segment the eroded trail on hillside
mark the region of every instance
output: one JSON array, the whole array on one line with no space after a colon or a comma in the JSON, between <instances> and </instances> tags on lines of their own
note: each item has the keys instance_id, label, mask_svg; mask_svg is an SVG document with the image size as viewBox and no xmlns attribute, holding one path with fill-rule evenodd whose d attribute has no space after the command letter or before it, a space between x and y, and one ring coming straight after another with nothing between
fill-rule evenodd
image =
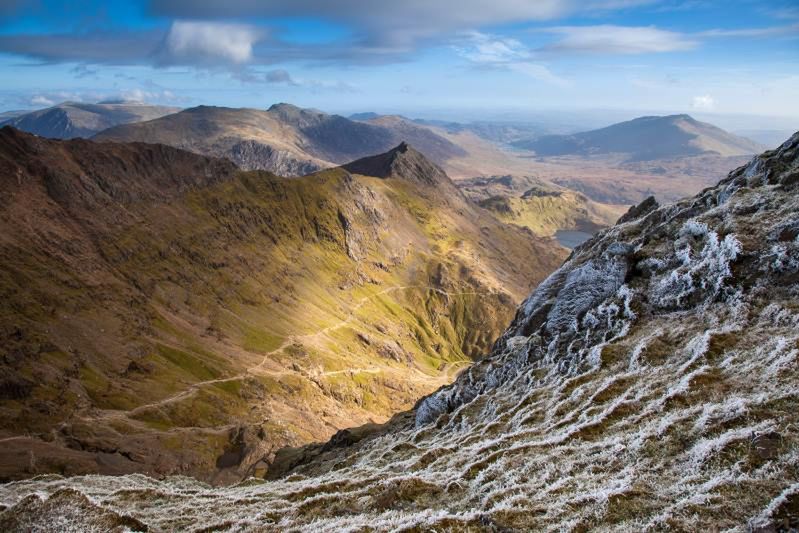
<instances>
[{"instance_id":1,"label":"eroded trail on hillside","mask_svg":"<svg viewBox=\"0 0 799 533\"><path fill-rule=\"evenodd\" d=\"M193 383L183 390L164 399L138 406L130 411L102 410L93 409L90 413L78 415L85 420L118 419L134 416L150 409L157 409L166 405L186 400L203 388L217 384L243 380L253 374L267 375L276 378L299 373L296 369L285 369L277 370L264 368L276 355L292 345L316 340L335 330L349 326L357 319L356 313L365 305L374 299L393 292L411 290L431 291L446 296L461 296L465 295L488 296L489 293L473 291L447 291L438 287L419 285L405 285L388 287L359 299L349 312L346 318L312 333L292 335L287 336L278 347L264 354L261 362L236 375ZM454 371L465 368L470 363L465 362L447 363L438 376L431 376L416 368L412 369L419 379L441 386L452 381ZM314 377L348 374L369 373L377 374L391 369L373 365L369 367L356 367L332 371L310 371L309 374ZM324 349L319 345L315 349Z\"/></svg>"}]
</instances>

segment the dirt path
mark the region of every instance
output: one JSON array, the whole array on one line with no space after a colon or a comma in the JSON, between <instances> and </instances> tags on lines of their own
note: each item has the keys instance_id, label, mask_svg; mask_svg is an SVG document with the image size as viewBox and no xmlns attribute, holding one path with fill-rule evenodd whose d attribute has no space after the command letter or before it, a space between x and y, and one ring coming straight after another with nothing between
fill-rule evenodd
<instances>
[{"instance_id":1,"label":"dirt path","mask_svg":"<svg viewBox=\"0 0 799 533\"><path fill-rule=\"evenodd\" d=\"M141 405L129 411L103 410L94 412L90 419L120 419L139 414L149 409L158 408L166 405L184 400L192 396L202 388L216 384L241 380L254 374L278 377L299 373L295 370L290 369L280 370L268 370L263 368L271 359L274 355L284 350L291 345L303 340L308 340L321 337L337 329L350 325L356 317L356 313L367 303L375 298L395 291L408 290L428 290L447 296L475 295L480 296L486 296L490 294L473 291L453 292L430 286L409 285L407 286L393 286L361 298L351 310L346 318L333 325L325 327L313 333L301 335L290 335L276 348L266 353L261 362L236 375L193 383L183 390L173 395L158 401ZM415 372L421 375L421 379L444 383L450 380L452 370L469 364L465 361L461 363L447 363L444 372L438 376L430 376L414 368ZM314 374L314 376L325 376L361 373L379 373L387 369L377 366L363 368L351 368Z\"/></svg>"}]
</instances>

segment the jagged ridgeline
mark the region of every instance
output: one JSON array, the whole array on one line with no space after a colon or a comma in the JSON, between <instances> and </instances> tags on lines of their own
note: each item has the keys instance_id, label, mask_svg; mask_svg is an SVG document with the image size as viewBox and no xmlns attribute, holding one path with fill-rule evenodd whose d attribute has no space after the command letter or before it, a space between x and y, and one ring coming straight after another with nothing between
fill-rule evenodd
<instances>
[{"instance_id":1,"label":"jagged ridgeline","mask_svg":"<svg viewBox=\"0 0 799 533\"><path fill-rule=\"evenodd\" d=\"M799 503L799 368L799 133L774 152L767 152L697 196L662 208L648 201L582 246L526 300L491 355L378 431L343 433L326 445L282 452L285 474L277 481L254 481L220 490L182 477L158 481L141 476L35 479L2 486L0 493L5 509L0 522L7 530L58 524L76 527L293 531L443 530L786 531L796 528Z\"/></svg>"},{"instance_id":2,"label":"jagged ridgeline","mask_svg":"<svg viewBox=\"0 0 799 533\"><path fill-rule=\"evenodd\" d=\"M439 168L406 144L379 157L378 167L370 159L291 180L263 172L242 172L226 160L205 157L163 145L46 140L5 127L0 132L0 440L0 479L7 481L40 474L141 473L157 476L184 474L221 485L264 473L278 448L326 440L339 429L383 420L453 379L458 370L489 351L527 292L561 262L564 254L550 242L498 222L465 200Z\"/></svg>"}]
</instances>

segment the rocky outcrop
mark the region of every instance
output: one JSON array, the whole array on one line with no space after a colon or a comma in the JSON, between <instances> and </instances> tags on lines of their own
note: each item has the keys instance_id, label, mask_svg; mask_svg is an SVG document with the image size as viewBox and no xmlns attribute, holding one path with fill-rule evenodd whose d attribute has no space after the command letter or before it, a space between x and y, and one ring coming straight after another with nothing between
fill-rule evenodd
<instances>
[{"instance_id":1,"label":"rocky outcrop","mask_svg":"<svg viewBox=\"0 0 799 533\"><path fill-rule=\"evenodd\" d=\"M641 217L651 212L659 207L659 204L653 196L650 196L639 204L630 207L627 213L626 213L620 217L617 223L622 224Z\"/></svg>"},{"instance_id":2,"label":"rocky outcrop","mask_svg":"<svg viewBox=\"0 0 799 533\"><path fill-rule=\"evenodd\" d=\"M322 166L312 160L300 160L287 151L276 149L271 146L250 140L243 141L235 142L227 149L219 150L218 156L228 158L243 170L266 170L280 176L302 176L321 170Z\"/></svg>"},{"instance_id":3,"label":"rocky outcrop","mask_svg":"<svg viewBox=\"0 0 799 533\"><path fill-rule=\"evenodd\" d=\"M404 141L394 148L383 154L363 158L342 166L350 172L363 175L376 177L402 179L430 186L440 186L444 185L453 188L454 186L443 170L431 162L420 153Z\"/></svg>"},{"instance_id":4,"label":"rocky outcrop","mask_svg":"<svg viewBox=\"0 0 799 533\"><path fill-rule=\"evenodd\" d=\"M780 244L769 230L795 225L791 206L798 203L796 189L799 185L799 137L797 133L776 151L765 153L697 197L659 208L651 197L629 211L616 226L599 234L576 250L565 264L536 289L520 308L514 321L495 347L493 356L475 365L454 384L424 400L417 411L417 425L429 422L445 411L451 411L491 389L513 380L516 374L544 362L554 363L561 373L572 374L583 372L598 362L601 350L610 340L626 334L645 309L648 317L663 311L688 310L699 312L719 301L732 306L728 298L734 298L739 305L743 288L731 289L727 282L744 274L740 270L733 277L733 266L745 253L739 238L758 248L745 252L751 258L746 270L747 276L759 278L758 285L777 289L785 268L792 274L799 270L797 243ZM753 189L742 202L726 205L734 193ZM776 216L769 219L773 226L763 226L758 217L771 210L776 210ZM703 220L703 214L721 226L715 229Z\"/></svg>"}]
</instances>

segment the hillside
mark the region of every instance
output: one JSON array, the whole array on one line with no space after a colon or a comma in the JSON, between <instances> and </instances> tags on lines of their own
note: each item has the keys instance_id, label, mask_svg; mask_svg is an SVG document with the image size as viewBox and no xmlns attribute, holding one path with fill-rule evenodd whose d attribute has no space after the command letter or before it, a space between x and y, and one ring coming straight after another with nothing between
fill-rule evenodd
<instances>
[{"instance_id":1,"label":"hillside","mask_svg":"<svg viewBox=\"0 0 799 533\"><path fill-rule=\"evenodd\" d=\"M10 110L6 111L0 112L0 124L24 114L29 112L25 110Z\"/></svg>"},{"instance_id":2,"label":"hillside","mask_svg":"<svg viewBox=\"0 0 799 533\"><path fill-rule=\"evenodd\" d=\"M0 500L7 508L0 516L0 526L15 529L66 523L73 527L105 527L287 531L406 530L791 531L799 526L798 400L799 288L799 132L775 152L767 152L697 196L661 208L651 200L631 210L622 221L585 244L529 296L489 356L385 426L343 431L326 444L279 452L270 483L257 480L219 490L179 477L160 481L134 476L67 479L55 476L0 487Z\"/></svg>"},{"instance_id":3,"label":"hillside","mask_svg":"<svg viewBox=\"0 0 799 533\"><path fill-rule=\"evenodd\" d=\"M641 117L595 130L569 135L551 135L513 143L515 147L534 151L539 156L593 156L613 154L623 154L631 161L646 161L657 159L679 158L707 154L722 156L748 155L760 152L765 147L748 139L736 136L708 123L700 122L687 115Z\"/></svg>"},{"instance_id":4,"label":"hillside","mask_svg":"<svg viewBox=\"0 0 799 533\"><path fill-rule=\"evenodd\" d=\"M527 228L539 236L566 236L583 240L599 230L613 225L629 206L623 205L603 204L592 200L584 194L551 184L532 176L515 176L508 175L475 178L458 182L458 186L466 196L490 212L501 221ZM558 239L564 244L564 239Z\"/></svg>"},{"instance_id":5,"label":"hillside","mask_svg":"<svg viewBox=\"0 0 799 533\"><path fill-rule=\"evenodd\" d=\"M406 144L378 158L388 170L375 177L359 175L372 167L359 163L289 180L264 172L242 172L227 162L160 145L45 140L5 127L0 132L0 317L0 367L0 479L8 480L43 473L107 473L188 474L216 483L228 483L265 470L277 448L326 439L343 427L381 421L442 384L490 348L525 293L558 265L565 255L549 242L497 221L465 200L440 169Z\"/></svg>"},{"instance_id":6,"label":"hillside","mask_svg":"<svg viewBox=\"0 0 799 533\"><path fill-rule=\"evenodd\" d=\"M55 106L31 112L19 113L5 120L0 119L0 126L6 125L47 138L67 139L92 136L101 131L117 125L150 120L176 112L179 108L145 104L137 102L103 103L96 104L73 102L65 102Z\"/></svg>"},{"instance_id":7,"label":"hillside","mask_svg":"<svg viewBox=\"0 0 799 533\"><path fill-rule=\"evenodd\" d=\"M417 144L427 157L438 163L461 154L461 150L449 141L421 127L422 132L407 129L401 124L374 124L356 121L310 109L304 109L288 104L275 104L267 110L226 108L203 106L190 109L152 121L113 128L96 135L96 140L157 142L207 155L226 157L245 170L263 169L290 176L302 175L373 154L384 152L404 141Z\"/></svg>"},{"instance_id":8,"label":"hillside","mask_svg":"<svg viewBox=\"0 0 799 533\"><path fill-rule=\"evenodd\" d=\"M425 155L434 161L439 161L443 163L451 159L467 155L464 149L430 128L398 115L384 115L371 117L368 121L369 124L389 129L404 141L414 146L423 147Z\"/></svg>"}]
</instances>

